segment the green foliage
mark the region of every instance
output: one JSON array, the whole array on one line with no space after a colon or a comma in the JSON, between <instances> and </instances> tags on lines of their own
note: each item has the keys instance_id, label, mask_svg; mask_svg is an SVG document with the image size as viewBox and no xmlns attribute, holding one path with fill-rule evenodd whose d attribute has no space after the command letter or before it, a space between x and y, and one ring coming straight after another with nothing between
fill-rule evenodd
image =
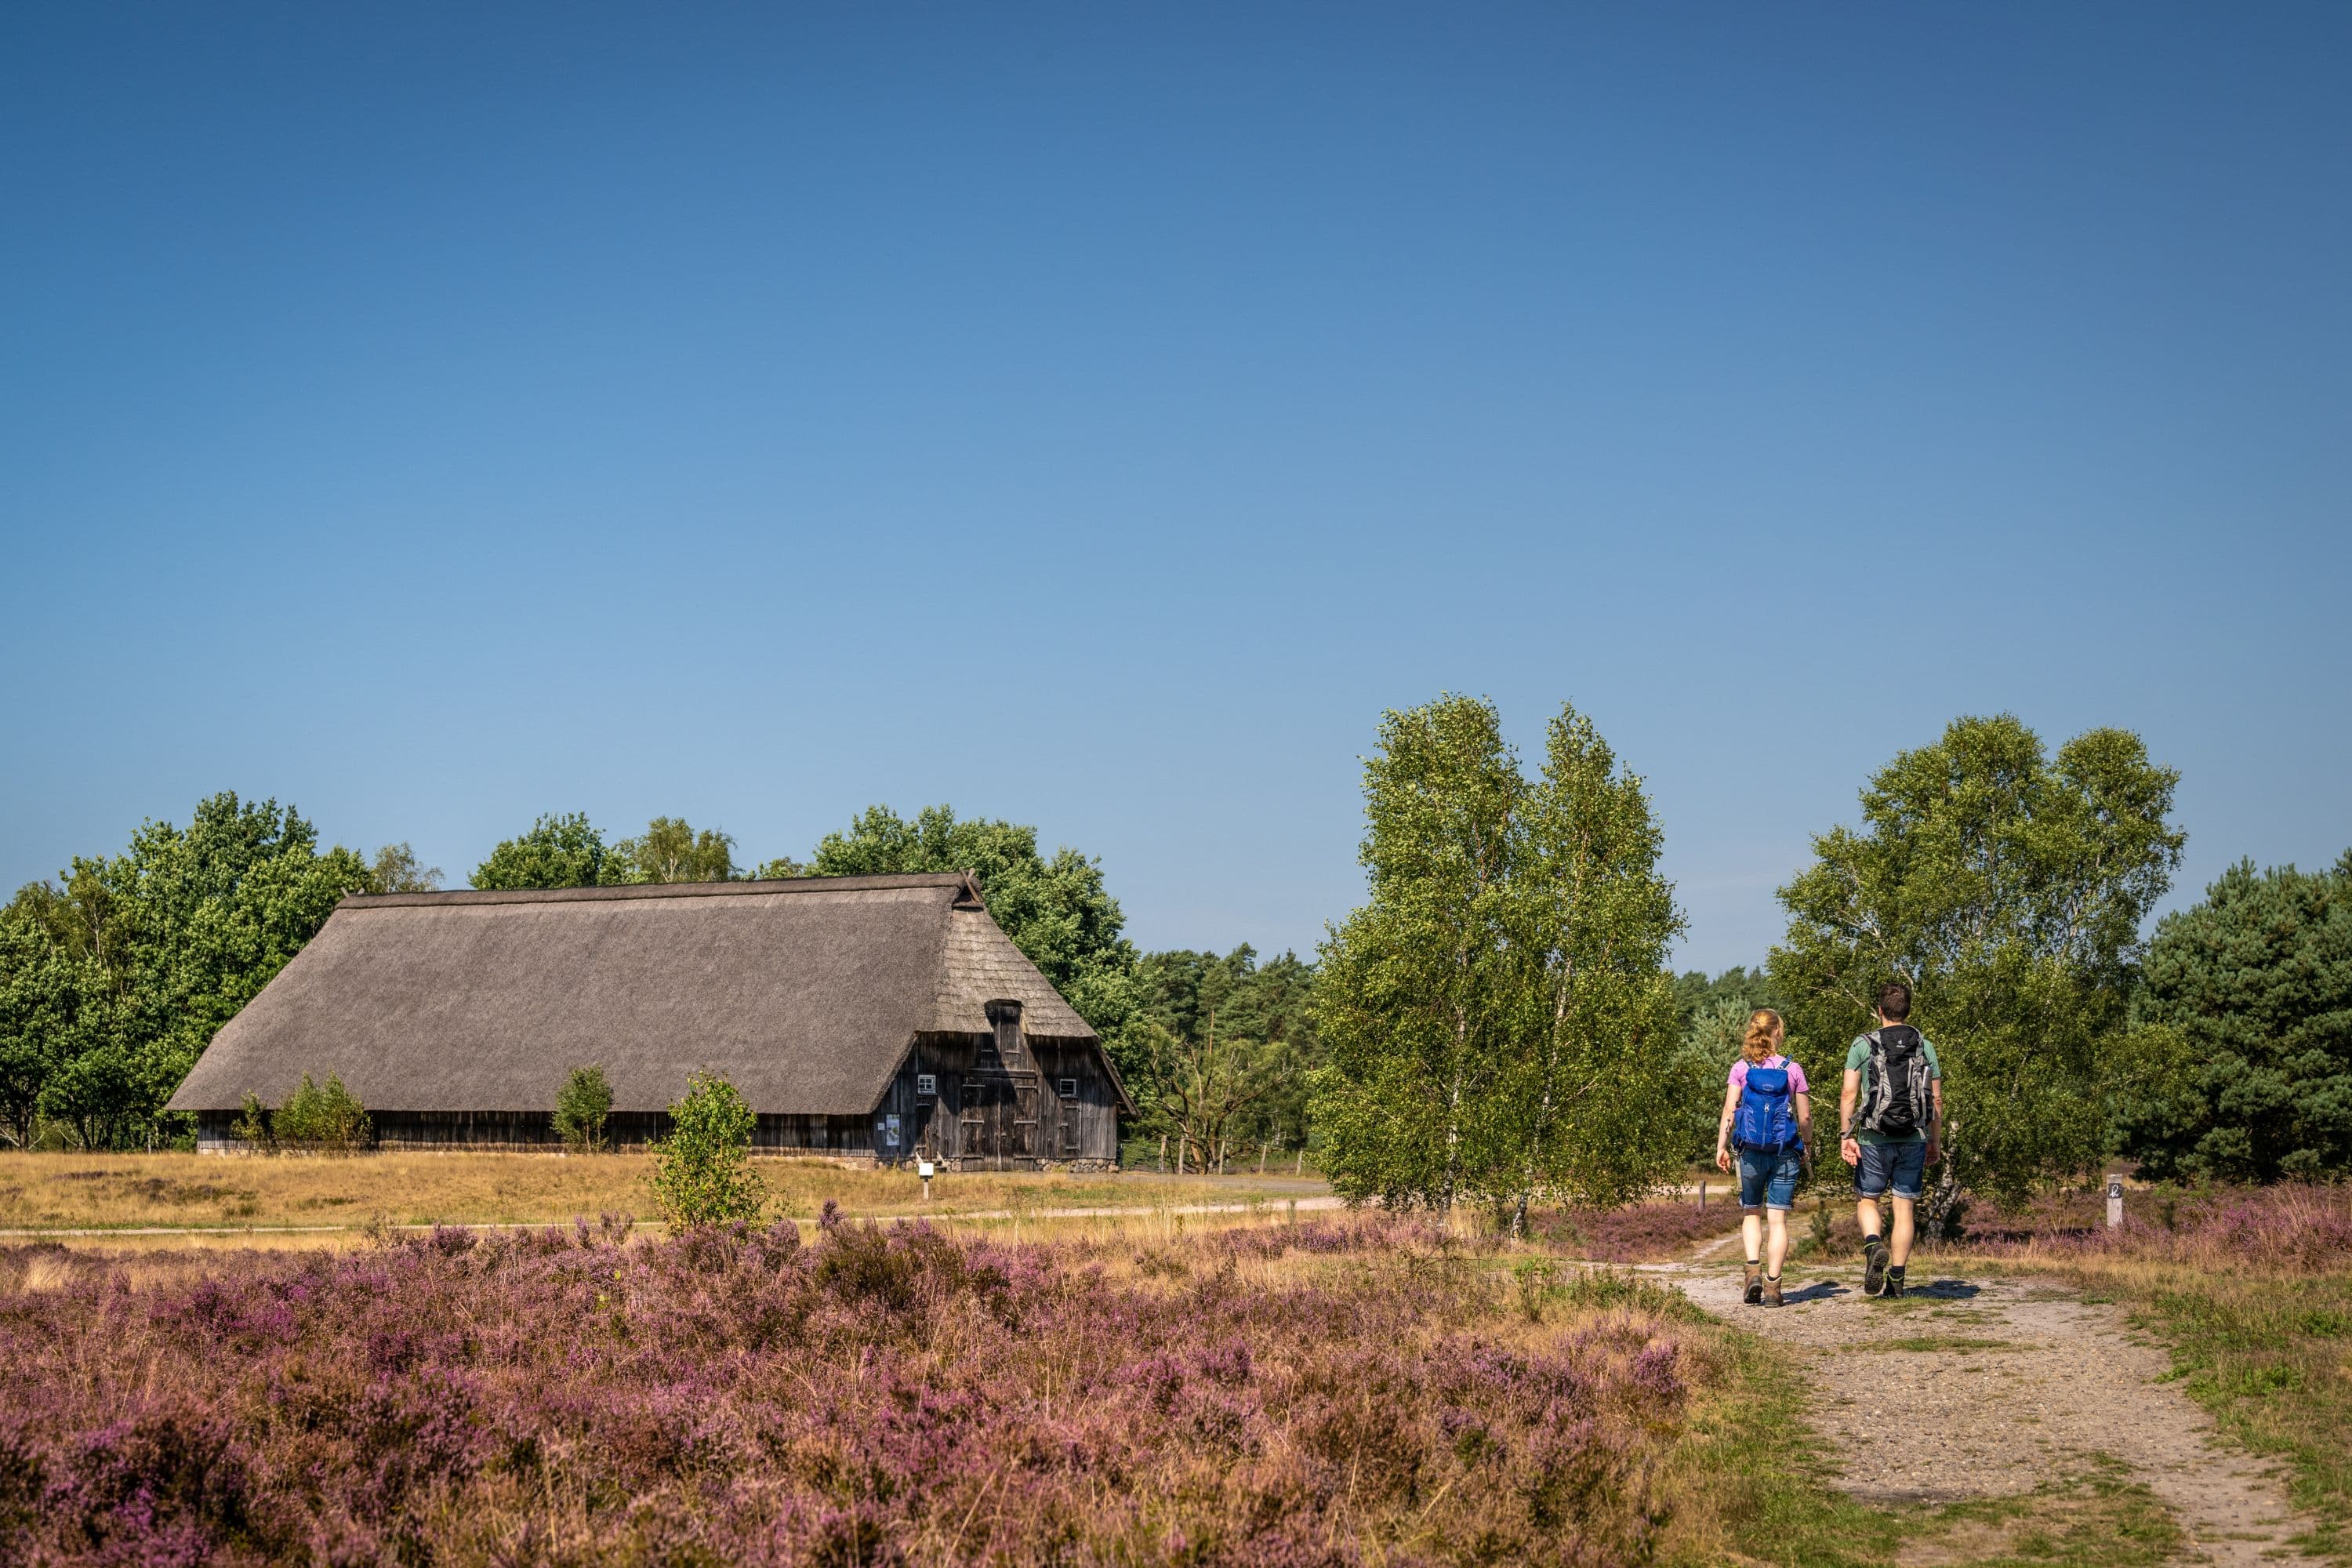
<instances>
[{"instance_id":1,"label":"green foliage","mask_svg":"<svg viewBox=\"0 0 2352 1568\"><path fill-rule=\"evenodd\" d=\"M573 1152L593 1152L604 1147L604 1128L614 1100L612 1088L601 1067L592 1065L574 1068L558 1093L551 1119L554 1131Z\"/></svg>"},{"instance_id":2,"label":"green foliage","mask_svg":"<svg viewBox=\"0 0 2352 1568\"><path fill-rule=\"evenodd\" d=\"M2111 1075L2118 1131L2126 1150L2140 1158L2147 1174L2271 1180L2341 1174L2352 1170L2352 850L2329 869L2306 875L2290 867L2258 873L2249 860L2228 869L2194 908L2164 918L2148 950L2133 1016L2141 1024L2127 1069Z\"/></svg>"},{"instance_id":3,"label":"green foliage","mask_svg":"<svg viewBox=\"0 0 2352 1568\"><path fill-rule=\"evenodd\" d=\"M1066 846L1045 858L1034 827L992 820L959 820L948 805L928 807L909 822L882 805L859 813L846 834L829 834L817 845L807 873L826 876L970 870L977 873L990 912L1005 933L1102 1037L1122 1075L1137 1065L1139 1048L1126 1037L1140 1004L1136 950L1122 935L1123 917L1117 901L1107 893L1099 863Z\"/></svg>"},{"instance_id":4,"label":"green foliage","mask_svg":"<svg viewBox=\"0 0 2352 1568\"><path fill-rule=\"evenodd\" d=\"M788 856L774 858L761 862L751 874L753 879L766 880L793 879L810 874L808 868Z\"/></svg>"},{"instance_id":5,"label":"green foliage","mask_svg":"<svg viewBox=\"0 0 2352 1568\"><path fill-rule=\"evenodd\" d=\"M499 843L473 874L470 886L481 890L515 890L585 887L619 882L622 867L615 861L602 835L583 814L541 816L527 834Z\"/></svg>"},{"instance_id":6,"label":"green foliage","mask_svg":"<svg viewBox=\"0 0 2352 1568\"><path fill-rule=\"evenodd\" d=\"M1871 1026L1876 988L1900 978L1914 989L1913 1021L1936 1042L1946 1079L1948 1164L1938 1204L1965 1184L2015 1197L2038 1180L2084 1170L2104 1154L2107 1128L2100 1097L2103 1054L2120 1043L2144 921L2178 865L2184 836L2167 822L2178 773L2150 763L2137 736L2117 730L2091 730L2049 756L2038 737L2012 716L1957 719L1936 744L1900 753L1863 790L1861 827L1836 826L1814 840L1815 863L1780 892L1790 927L1769 960L1770 979L1787 1000L1790 1048L1825 1095L1841 1079L1845 1047Z\"/></svg>"},{"instance_id":7,"label":"green foliage","mask_svg":"<svg viewBox=\"0 0 2352 1568\"><path fill-rule=\"evenodd\" d=\"M367 891L380 894L436 891L441 888L443 873L439 868L424 866L406 841L383 846L369 865Z\"/></svg>"},{"instance_id":8,"label":"green foliage","mask_svg":"<svg viewBox=\"0 0 2352 1568\"><path fill-rule=\"evenodd\" d=\"M620 840L613 846L604 872L607 880L629 883L668 883L732 880L737 875L732 858L734 841L730 836L714 829L695 830L685 819L656 816L640 837Z\"/></svg>"},{"instance_id":9,"label":"green foliage","mask_svg":"<svg viewBox=\"0 0 2352 1568\"><path fill-rule=\"evenodd\" d=\"M268 1109L253 1092L247 1091L242 1096L240 1114L231 1126L232 1136L256 1151L275 1151L275 1142Z\"/></svg>"},{"instance_id":10,"label":"green foliage","mask_svg":"<svg viewBox=\"0 0 2352 1568\"><path fill-rule=\"evenodd\" d=\"M732 1085L716 1074L698 1073L686 1096L669 1108L673 1130L656 1147L656 1168L652 1179L656 1198L672 1229L761 1218L765 1193L749 1161L757 1116Z\"/></svg>"},{"instance_id":11,"label":"green foliage","mask_svg":"<svg viewBox=\"0 0 2352 1568\"><path fill-rule=\"evenodd\" d=\"M0 913L0 1132L18 1148L31 1145L44 1093L60 1068L89 1047L90 1031L104 1023L109 988L103 972L89 959L73 954L26 905L36 900L21 900Z\"/></svg>"},{"instance_id":12,"label":"green foliage","mask_svg":"<svg viewBox=\"0 0 2352 1568\"><path fill-rule=\"evenodd\" d=\"M1249 1090L1234 1107L1217 1131L1236 1152L1305 1147L1310 1136L1307 1078L1322 1059L1308 1005L1313 967L1288 952L1261 964L1254 948L1244 943L1225 954L1181 949L1145 954L1138 964L1144 1020L1138 1032L1127 1084L1143 1113L1140 1130L1148 1136L1179 1130L1167 1068L1171 1060L1191 1062L1196 1079L1213 1035L1226 1051L1236 1044L1250 1047Z\"/></svg>"},{"instance_id":13,"label":"green foliage","mask_svg":"<svg viewBox=\"0 0 2352 1568\"><path fill-rule=\"evenodd\" d=\"M1212 1017L1196 1038L1180 1036L1158 1021L1148 1017L1133 1030L1142 1069L1129 1088L1152 1129L1171 1131L1180 1142L1176 1169L1212 1170L1223 1152L1237 1156L1255 1145L1235 1139L1238 1119L1262 1102L1283 1079L1289 1063L1279 1048L1265 1041L1220 1035Z\"/></svg>"},{"instance_id":14,"label":"green foliage","mask_svg":"<svg viewBox=\"0 0 2352 1568\"><path fill-rule=\"evenodd\" d=\"M218 1029L263 987L321 925L341 897L370 886L370 869L352 850L318 848L316 830L294 811L269 801L247 805L226 792L201 801L185 830L168 823L145 823L121 856L75 859L59 887L33 883L12 900L0 958L0 1116L21 1116L23 1089L38 1077L38 1112L64 1125L85 1148L121 1147L177 1129L164 1125L160 1108Z\"/></svg>"},{"instance_id":15,"label":"green foliage","mask_svg":"<svg viewBox=\"0 0 2352 1568\"><path fill-rule=\"evenodd\" d=\"M267 1116L272 1144L345 1153L366 1147L372 1138L372 1125L364 1109L336 1075L331 1073L323 1086L316 1084L307 1072L283 1106ZM247 1114L257 1108L257 1101L248 1106Z\"/></svg>"},{"instance_id":16,"label":"green foliage","mask_svg":"<svg viewBox=\"0 0 2352 1568\"><path fill-rule=\"evenodd\" d=\"M1667 884L1655 874L1661 837L1639 780L1622 770L1587 719L1568 707L1550 723L1541 773L1525 777L1488 703L1451 697L1383 719L1379 752L1365 764L1367 828L1361 853L1372 895L1327 942L1314 984L1315 1015L1330 1065L1315 1074L1315 1107L1326 1169L1343 1195L1443 1207L1475 1200L1519 1214L1537 1196L1611 1205L1655 1184L1676 1160L1675 1107L1654 1091L1678 1044L1665 948L1681 926Z\"/></svg>"}]
</instances>

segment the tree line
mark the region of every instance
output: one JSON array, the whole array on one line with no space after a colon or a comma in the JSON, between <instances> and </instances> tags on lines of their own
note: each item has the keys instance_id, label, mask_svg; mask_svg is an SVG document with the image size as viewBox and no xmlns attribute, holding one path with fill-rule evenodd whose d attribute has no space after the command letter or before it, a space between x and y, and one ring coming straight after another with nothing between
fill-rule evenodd
<instances>
[{"instance_id":1,"label":"tree line","mask_svg":"<svg viewBox=\"0 0 2352 1568\"><path fill-rule=\"evenodd\" d=\"M346 894L435 891L444 877L400 842L369 854L320 845L318 828L292 807L224 793L199 802L186 827L150 821L121 855L78 858L57 879L26 884L0 912L0 1141L105 1150L187 1143L194 1129L161 1109L213 1036L294 956ZM634 836L610 837L583 814L549 814L493 848L469 878L475 889L505 889L929 871L977 871L997 922L1098 1033L1139 1109L1139 1139L1171 1133L1195 1170L1224 1150L1297 1149L1306 1138L1303 1075L1314 1058L1303 1002L1307 967L1289 953L1262 965L1254 952L1140 953L1124 935L1124 918L1097 860L1068 847L1043 850L1034 826L958 816L945 805L907 817L877 805L820 840L807 858L739 864L731 835L660 816ZM277 1127L288 1110L248 1112ZM272 1134L309 1146L311 1133Z\"/></svg>"},{"instance_id":2,"label":"tree line","mask_svg":"<svg viewBox=\"0 0 2352 1568\"><path fill-rule=\"evenodd\" d=\"M1861 790L1859 821L1816 837L1812 861L1779 891L1789 926L1761 968L1668 976L1664 942L1678 928L1642 788L1571 708L1554 720L1540 769L1523 772L1489 703L1452 697L1387 718L1365 772L1367 902L1326 943L1313 1002L1330 1056L1312 1101L1341 1191L1404 1205L1478 1202L1517 1215L1533 1196L1604 1204L1664 1180L1711 1146L1726 1075L1752 1008L1776 1007L1818 1093L1834 1094L1849 1044L1871 1026L1878 985L1899 979L1913 989L1913 1020L1938 1045L1950 1112L1930 1223L1950 1223L1967 1192L2006 1200L2124 1158L2151 1175L2257 1180L2336 1176L2352 1169L2352 852L2323 872L2232 867L2196 906L2147 924L2179 863L2186 835L2170 819L2177 777L2126 731L2093 729L2053 752L2013 715L1958 719L1932 744L1897 753Z\"/></svg>"},{"instance_id":3,"label":"tree line","mask_svg":"<svg viewBox=\"0 0 2352 1568\"><path fill-rule=\"evenodd\" d=\"M578 813L543 816L475 868L472 886L509 889L881 872L977 871L997 922L1099 1034L1138 1110L1128 1156L1196 1170L1310 1149L1344 1193L1401 1205L1485 1204L1515 1217L1532 1201L1612 1202L1659 1184L1711 1146L1724 1076L1751 1008L1776 1006L1807 1072L1831 1093L1878 983L1904 979L1944 1063L1952 1113L1934 1215L1948 1215L1965 1189L2005 1198L2123 1157L2154 1175L2269 1180L2352 1172L2352 851L2322 871L2233 866L2197 905L2148 925L2186 842L2170 816L2178 777L2126 731L2095 729L2052 752L2014 716L1958 719L1932 744L1900 752L1864 783L1857 820L1817 836L1811 860L1780 892L1788 931L1759 967L1675 976L1666 958L1682 927L1644 786L1573 707L1556 715L1532 768L1507 745L1490 703L1454 696L1386 716L1364 775L1367 902L1332 928L1316 956L1136 949L1097 860L1016 823L870 806L798 859L739 864L730 835L670 816L612 837ZM186 826L146 823L121 854L82 858L0 908L0 1139L116 1149L189 1135L159 1109L218 1027L265 985L348 892L430 890L442 877L399 843L368 855L330 847L295 809L223 794L200 802Z\"/></svg>"}]
</instances>

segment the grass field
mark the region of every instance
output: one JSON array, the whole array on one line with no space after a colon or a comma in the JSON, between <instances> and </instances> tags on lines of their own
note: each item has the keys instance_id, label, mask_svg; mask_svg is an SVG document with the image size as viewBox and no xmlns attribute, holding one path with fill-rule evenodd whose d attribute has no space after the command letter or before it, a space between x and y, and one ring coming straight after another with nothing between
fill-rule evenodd
<instances>
[{"instance_id":1,"label":"grass field","mask_svg":"<svg viewBox=\"0 0 2352 1568\"><path fill-rule=\"evenodd\" d=\"M383 1152L344 1157L9 1153L0 1153L0 1230L317 1227L360 1232L375 1221L395 1225L568 1223L607 1214L653 1217L649 1155L625 1152L581 1157L499 1153ZM828 1199L857 1216L936 1214L1258 1202L1275 1204L1327 1191L1320 1183L1274 1176L1163 1177L1143 1172L1086 1175L971 1173L935 1177L929 1205L913 1172L864 1169L804 1159L772 1158L753 1162L777 1214L813 1220Z\"/></svg>"}]
</instances>

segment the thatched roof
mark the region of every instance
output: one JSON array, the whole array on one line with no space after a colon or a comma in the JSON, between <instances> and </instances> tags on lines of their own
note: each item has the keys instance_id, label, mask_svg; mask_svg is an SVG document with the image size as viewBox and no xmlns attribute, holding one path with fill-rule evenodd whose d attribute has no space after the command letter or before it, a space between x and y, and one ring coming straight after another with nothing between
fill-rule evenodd
<instances>
[{"instance_id":1,"label":"thatched roof","mask_svg":"<svg viewBox=\"0 0 2352 1568\"><path fill-rule=\"evenodd\" d=\"M468 891L347 897L303 951L217 1036L169 1104L173 1110L233 1110L247 1091L278 1105L305 1074L336 1073L371 1110L544 1110L571 1068L594 1063L611 1079L618 1111L665 1110L699 1068L725 1075L760 1112L849 1115L872 1110L919 1032L984 1033L984 1002L1006 996L1023 1001L1024 1031L1040 1039L1094 1040L1093 1032L992 921L969 876L935 874L503 892Z\"/></svg>"}]
</instances>

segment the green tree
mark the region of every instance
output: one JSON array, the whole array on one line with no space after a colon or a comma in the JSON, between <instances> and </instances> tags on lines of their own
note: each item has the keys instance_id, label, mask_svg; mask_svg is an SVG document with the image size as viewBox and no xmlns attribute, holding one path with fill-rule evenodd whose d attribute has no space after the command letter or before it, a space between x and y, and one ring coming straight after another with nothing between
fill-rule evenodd
<instances>
[{"instance_id":1,"label":"green tree","mask_svg":"<svg viewBox=\"0 0 2352 1568\"><path fill-rule=\"evenodd\" d=\"M736 877L732 855L734 840L730 836L711 828L696 832L685 819L656 816L642 836L619 841L612 847L606 875L609 880L634 883L663 883L725 881Z\"/></svg>"},{"instance_id":2,"label":"green tree","mask_svg":"<svg viewBox=\"0 0 2352 1568\"><path fill-rule=\"evenodd\" d=\"M794 879L810 874L808 868L790 857L786 856L774 858L761 862L751 874L753 879L764 880Z\"/></svg>"},{"instance_id":3,"label":"green tree","mask_svg":"<svg viewBox=\"0 0 2352 1568\"><path fill-rule=\"evenodd\" d=\"M1513 1207L1516 1232L1537 1194L1564 1194L1587 1203L1621 1203L1654 1184L1676 1160L1674 1106L1664 1095L1643 1090L1664 1080L1679 1043L1675 1001L1666 962L1672 941L1684 928L1670 886L1656 871L1664 839L1640 779L1622 768L1589 719L1566 705L1549 726L1544 767L1522 795L1511 855L1511 941L1532 1038L1507 1061L1494 1118L1512 1161L1482 1184L1486 1198Z\"/></svg>"},{"instance_id":4,"label":"green tree","mask_svg":"<svg viewBox=\"0 0 2352 1568\"><path fill-rule=\"evenodd\" d=\"M1382 720L1380 750L1365 765L1367 829L1361 851L1371 895L1325 942L1314 986L1315 1014L1330 1065L1317 1073L1314 1106L1327 1168L1344 1196L1444 1207L1481 1200L1518 1216L1538 1196L1612 1203L1655 1183L1675 1156L1671 1110L1651 1090L1677 1046L1673 987L1663 963L1680 920L1655 866L1661 838L1639 780L1622 771L1587 719L1565 706L1549 728L1540 776L1525 778L1489 703L1449 696Z\"/></svg>"},{"instance_id":5,"label":"green tree","mask_svg":"<svg viewBox=\"0 0 2352 1568\"><path fill-rule=\"evenodd\" d=\"M1508 943L1513 817L1524 784L1491 705L1465 698L1449 698L1382 718L1379 749L1364 766L1367 826L1359 858L1369 873L1370 900L1334 930L1321 950L1315 992L1315 1015L1330 1062L1318 1078L1314 1106L1327 1169L1342 1195L1400 1206L1418 1203L1449 1209L1461 1194L1479 1117L1518 1028Z\"/></svg>"},{"instance_id":6,"label":"green tree","mask_svg":"<svg viewBox=\"0 0 2352 1568\"><path fill-rule=\"evenodd\" d=\"M486 890L524 890L597 886L618 882L622 868L615 861L602 835L583 814L541 816L527 834L499 843L472 875L471 887Z\"/></svg>"},{"instance_id":7,"label":"green tree","mask_svg":"<svg viewBox=\"0 0 2352 1568\"><path fill-rule=\"evenodd\" d=\"M44 1097L59 1068L87 1047L93 1007L102 1008L110 990L102 969L87 958L77 958L35 915L16 905L0 911L0 1132L18 1148L32 1144Z\"/></svg>"},{"instance_id":8,"label":"green tree","mask_svg":"<svg viewBox=\"0 0 2352 1568\"><path fill-rule=\"evenodd\" d=\"M734 1086L717 1075L697 1073L686 1096L668 1109L673 1131L658 1143L652 1184L656 1198L674 1232L698 1226L760 1219L765 1199L763 1188L749 1160L757 1118Z\"/></svg>"},{"instance_id":9,"label":"green tree","mask_svg":"<svg viewBox=\"0 0 2352 1568\"><path fill-rule=\"evenodd\" d=\"M365 1147L372 1139L372 1123L361 1103L335 1074L331 1073L323 1085L316 1084L307 1072L281 1108L266 1115L272 1145L291 1144L329 1152L350 1152ZM247 1107L248 1117L257 1106Z\"/></svg>"},{"instance_id":10,"label":"green tree","mask_svg":"<svg viewBox=\"0 0 2352 1568\"><path fill-rule=\"evenodd\" d=\"M121 856L74 859L61 895L47 899L49 921L68 951L95 963L106 976L103 1005L86 997L79 1053L53 1080L47 1105L84 1138L122 1143L177 1129L163 1125L160 1108L211 1039L309 941L343 897L369 886L369 867L349 848L320 849L313 825L273 800L247 804L226 791L200 801L185 829L163 821L144 824Z\"/></svg>"},{"instance_id":11,"label":"green tree","mask_svg":"<svg viewBox=\"0 0 2352 1568\"><path fill-rule=\"evenodd\" d=\"M881 805L859 813L846 833L828 834L815 848L808 872L820 876L956 871L977 872L990 912L1005 933L1100 1035L1123 1075L1139 1064L1126 1034L1140 1005L1136 950L1122 935L1123 915L1106 889L1099 863L1066 846L1044 857L1035 827L992 820L960 820L946 805L927 808L910 821Z\"/></svg>"},{"instance_id":12,"label":"green tree","mask_svg":"<svg viewBox=\"0 0 2352 1568\"><path fill-rule=\"evenodd\" d=\"M593 1152L604 1147L604 1129L614 1103L614 1091L601 1067L592 1065L574 1068L558 1093L551 1120L554 1132L574 1152Z\"/></svg>"},{"instance_id":13,"label":"green tree","mask_svg":"<svg viewBox=\"0 0 2352 1568\"><path fill-rule=\"evenodd\" d=\"M1790 917L1787 939L1769 957L1770 980L1789 1002L1790 1048L1825 1091L1840 1080L1847 1042L1871 1026L1874 997L1882 982L1901 978L1914 992L1913 1019L1936 1043L1945 1070L1948 1160L1929 1216L1939 1220L1964 1185L2014 1199L2038 1181L2085 1170L2105 1149L2102 1053L2120 1045L2146 919L2178 864L2184 837L2168 820L2178 773L2150 762L2137 735L2114 729L2091 730L2048 756L2038 736L2012 716L1957 719L1935 744L1900 753L1863 790L1861 827L1838 826L1814 839L1815 862L1780 892Z\"/></svg>"},{"instance_id":14,"label":"green tree","mask_svg":"<svg viewBox=\"0 0 2352 1568\"><path fill-rule=\"evenodd\" d=\"M438 891L444 875L439 868L424 866L406 841L383 846L370 863L367 891L381 894Z\"/></svg>"},{"instance_id":15,"label":"green tree","mask_svg":"<svg viewBox=\"0 0 2352 1568\"><path fill-rule=\"evenodd\" d=\"M1162 1099L1161 1065L1170 1056L1200 1050L1213 1028L1229 1040L1260 1042L1265 1047L1265 1082L1234 1111L1223 1131L1234 1150L1299 1150L1311 1140L1307 1079L1323 1061L1309 1007L1313 967L1289 952L1261 963L1254 948L1244 943L1226 954L1175 949L1142 955L1138 967L1142 1025L1173 1037L1171 1042L1138 1033L1137 1068L1127 1083L1142 1113L1139 1131L1148 1138L1175 1128L1154 1110Z\"/></svg>"},{"instance_id":16,"label":"green tree","mask_svg":"<svg viewBox=\"0 0 2352 1568\"><path fill-rule=\"evenodd\" d=\"M2133 1015L2145 1029L2137 1053L2111 1075L2120 1141L2152 1176L2200 1175L2234 1179L2313 1178L2352 1172L2352 850L2327 870L2304 874L2291 866L2262 872L2243 860L2210 886L2203 902L2161 920L2148 951Z\"/></svg>"},{"instance_id":17,"label":"green tree","mask_svg":"<svg viewBox=\"0 0 2352 1568\"><path fill-rule=\"evenodd\" d=\"M1274 1092L1286 1067L1279 1049L1265 1042L1220 1033L1213 1014L1195 1036L1181 1036L1155 1019L1146 1018L1134 1030L1144 1067L1139 1085L1130 1086L1150 1121L1173 1134L1178 1142L1178 1170L1210 1171L1226 1152L1250 1146L1238 1141L1228 1142L1239 1117Z\"/></svg>"}]
</instances>

